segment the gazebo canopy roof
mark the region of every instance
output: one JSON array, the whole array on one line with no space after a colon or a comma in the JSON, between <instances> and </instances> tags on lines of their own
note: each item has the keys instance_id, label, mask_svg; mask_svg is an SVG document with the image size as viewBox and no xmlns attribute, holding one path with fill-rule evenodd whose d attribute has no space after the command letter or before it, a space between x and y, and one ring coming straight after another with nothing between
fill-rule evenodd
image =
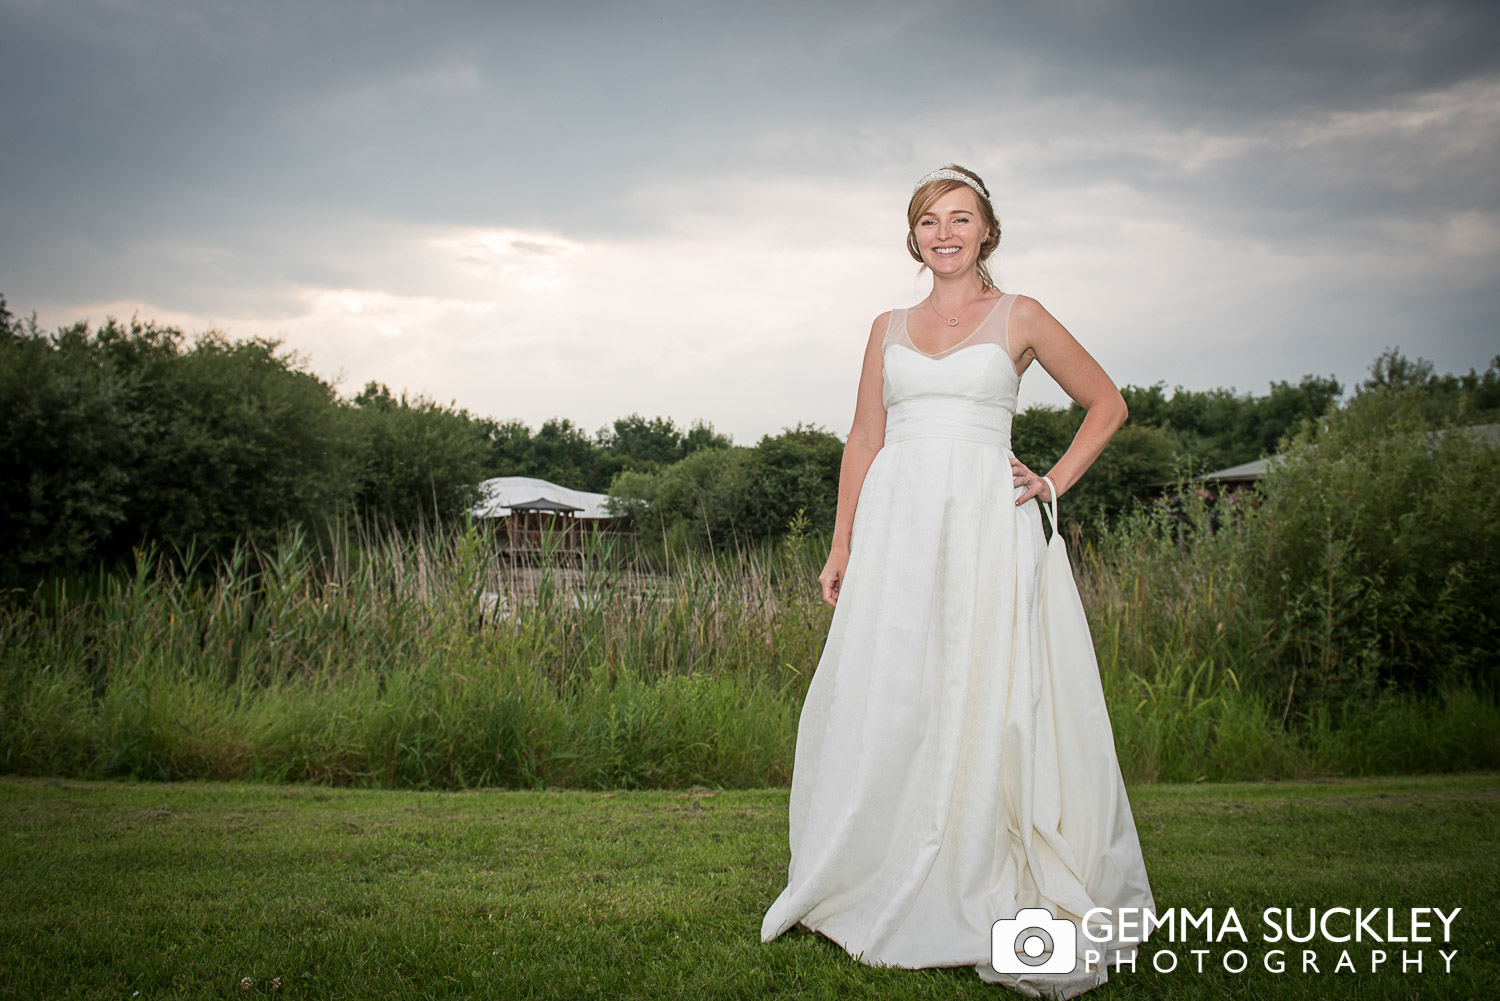
<instances>
[{"instance_id":1,"label":"gazebo canopy roof","mask_svg":"<svg viewBox=\"0 0 1500 1001\"><path fill-rule=\"evenodd\" d=\"M607 518L613 516L605 508L605 502L609 499L607 494L570 489L536 477L513 476L493 478L480 483L480 501L471 509L474 516L480 518L498 518L507 516L514 510L546 510L571 513L578 518Z\"/></svg>"},{"instance_id":2,"label":"gazebo canopy roof","mask_svg":"<svg viewBox=\"0 0 1500 1001\"><path fill-rule=\"evenodd\" d=\"M528 511L576 512L583 509L579 506L567 504L542 498L538 498L530 501L518 502L512 502L509 506L511 512Z\"/></svg>"}]
</instances>

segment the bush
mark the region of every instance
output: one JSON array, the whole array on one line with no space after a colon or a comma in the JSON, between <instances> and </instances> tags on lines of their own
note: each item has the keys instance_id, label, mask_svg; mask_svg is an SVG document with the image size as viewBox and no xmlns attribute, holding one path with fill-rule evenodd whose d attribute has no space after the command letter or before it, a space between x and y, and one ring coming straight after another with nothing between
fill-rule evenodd
<instances>
[{"instance_id":1,"label":"bush","mask_svg":"<svg viewBox=\"0 0 1500 1001\"><path fill-rule=\"evenodd\" d=\"M1466 689L1493 694L1497 689L1495 650L1500 639L1494 596L1500 589L1500 447L1482 435L1425 420L1420 391L1367 392L1287 441L1282 458L1249 494L1215 499L1182 490L1175 502L1137 511L1106 531L1088 561L1095 617L1110 657L1125 663L1159 663L1165 651L1184 663L1228 666L1248 692L1275 699L1279 719L1312 721L1319 712L1331 714L1338 726L1348 713L1366 714L1392 697Z\"/></svg>"},{"instance_id":2,"label":"bush","mask_svg":"<svg viewBox=\"0 0 1500 1001\"><path fill-rule=\"evenodd\" d=\"M619 474L610 489L611 509L618 513L633 515L642 540L658 543L677 537L700 549L734 537L736 517L744 503L743 488L749 448L702 448L660 472L628 471Z\"/></svg>"},{"instance_id":3,"label":"bush","mask_svg":"<svg viewBox=\"0 0 1500 1001\"><path fill-rule=\"evenodd\" d=\"M1278 623L1279 666L1288 690L1309 692L1317 700L1365 695L1385 685L1424 692L1459 681L1493 684L1500 624L1493 597L1500 592L1500 446L1455 425L1438 426L1423 417L1424 394L1411 390L1380 390L1363 394L1315 428L1296 435L1259 488L1260 506L1246 522L1249 544L1261 563L1255 574L1270 616Z\"/></svg>"},{"instance_id":4,"label":"bush","mask_svg":"<svg viewBox=\"0 0 1500 1001\"><path fill-rule=\"evenodd\" d=\"M643 538L656 542L678 538L696 547L726 550L736 545L783 536L798 513L816 531L831 532L836 514L837 491L844 446L838 437L817 427L798 425L774 436L766 434L754 448L702 446L660 472L638 469L620 472L610 488L611 507L616 513L634 515Z\"/></svg>"}]
</instances>

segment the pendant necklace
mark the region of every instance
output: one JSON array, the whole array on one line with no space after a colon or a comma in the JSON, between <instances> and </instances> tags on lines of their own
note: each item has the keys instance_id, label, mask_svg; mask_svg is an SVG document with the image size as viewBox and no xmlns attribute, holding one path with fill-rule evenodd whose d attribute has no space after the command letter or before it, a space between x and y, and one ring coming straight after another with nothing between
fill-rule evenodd
<instances>
[{"instance_id":1,"label":"pendant necklace","mask_svg":"<svg viewBox=\"0 0 1500 1001\"><path fill-rule=\"evenodd\" d=\"M946 319L946 323L951 327L957 325L961 316L983 293L985 289L981 288L981 292L974 297L961 309L957 315ZM932 310L936 314L941 318L942 314L937 311L932 295L929 295L928 303Z\"/></svg>"}]
</instances>

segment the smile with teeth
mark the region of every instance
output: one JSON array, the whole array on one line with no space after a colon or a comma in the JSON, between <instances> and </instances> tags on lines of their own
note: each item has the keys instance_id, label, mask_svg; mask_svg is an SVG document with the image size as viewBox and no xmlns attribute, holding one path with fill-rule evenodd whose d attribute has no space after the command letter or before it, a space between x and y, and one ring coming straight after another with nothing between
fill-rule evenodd
<instances>
[{"instance_id":1,"label":"smile with teeth","mask_svg":"<svg viewBox=\"0 0 1500 1001\"><path fill-rule=\"evenodd\" d=\"M954 247L945 247L941 248L934 248L934 252L941 255L950 255L958 253L960 248Z\"/></svg>"}]
</instances>

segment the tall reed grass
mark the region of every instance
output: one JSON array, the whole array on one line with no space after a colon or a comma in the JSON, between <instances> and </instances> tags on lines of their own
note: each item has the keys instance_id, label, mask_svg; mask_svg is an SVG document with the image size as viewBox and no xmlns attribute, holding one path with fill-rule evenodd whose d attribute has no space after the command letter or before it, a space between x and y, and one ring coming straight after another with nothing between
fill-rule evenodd
<instances>
[{"instance_id":1,"label":"tall reed grass","mask_svg":"<svg viewBox=\"0 0 1500 1001\"><path fill-rule=\"evenodd\" d=\"M138 552L131 573L101 576L86 589L60 582L0 607L0 770L14 773L163 780L197 778L414 788L758 787L789 782L801 705L831 619L815 579L827 555L826 540L798 531L779 542L717 556L671 551L654 564L608 540L591 540L578 567L508 568L476 525L373 533L345 523L317 542L294 530L269 552L244 546L212 565L188 555ZM1175 557L1169 542L1140 533L1075 552L1123 768L1130 781L1222 780L1459 769L1500 765L1500 714L1492 698L1454 688L1426 700L1391 697L1364 714L1289 720L1278 703L1241 683L1263 644L1233 567L1221 573Z\"/></svg>"},{"instance_id":2,"label":"tall reed grass","mask_svg":"<svg viewBox=\"0 0 1500 1001\"><path fill-rule=\"evenodd\" d=\"M1172 503L1143 506L1104 529L1080 559L1080 572L1122 753L1137 776L1177 779L1336 772L1350 774L1500 766L1500 716L1498 712L1500 619L1494 597L1500 585L1500 447L1484 431L1434 423L1423 417L1421 393L1369 393L1284 440L1281 455L1252 492L1213 499L1182 483Z\"/></svg>"},{"instance_id":3,"label":"tall reed grass","mask_svg":"<svg viewBox=\"0 0 1500 1001\"><path fill-rule=\"evenodd\" d=\"M8 604L0 615L0 769L31 774L244 778L400 787L511 787L758 786L788 781L798 705L827 628L805 554L792 545L745 552L739 561L688 558L657 571L637 569L607 542L591 543L578 572L546 562L536 570L502 567L485 535L472 525L455 531L350 535L347 525L324 547L293 531L270 553L243 547L210 569L154 552L137 553L133 573L102 577L84 598L62 587Z\"/></svg>"},{"instance_id":4,"label":"tall reed grass","mask_svg":"<svg viewBox=\"0 0 1500 1001\"><path fill-rule=\"evenodd\" d=\"M1285 645L1282 622L1272 619L1256 596L1262 583L1250 579L1256 564L1208 544L1210 511L1204 504L1188 502L1188 533L1198 540L1196 549L1185 545L1180 534L1146 514L1074 550L1075 574L1087 609L1122 769L1134 781L1215 781L1389 774L1500 768L1500 708L1492 692L1455 682L1422 696L1387 686L1372 695L1350 696L1293 712L1290 697L1266 681L1266 665ZM1246 539L1228 537L1224 546L1242 546Z\"/></svg>"}]
</instances>

